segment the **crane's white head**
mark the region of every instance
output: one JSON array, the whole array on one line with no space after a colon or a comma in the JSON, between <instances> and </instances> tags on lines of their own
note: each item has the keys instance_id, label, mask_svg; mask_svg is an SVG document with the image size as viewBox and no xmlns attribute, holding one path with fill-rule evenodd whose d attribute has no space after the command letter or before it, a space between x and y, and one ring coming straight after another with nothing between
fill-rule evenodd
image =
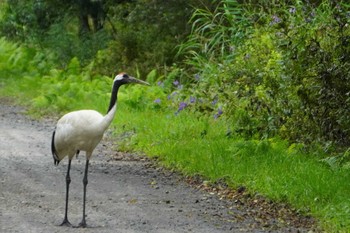
<instances>
[{"instance_id":1,"label":"crane's white head","mask_svg":"<svg viewBox=\"0 0 350 233\"><path fill-rule=\"evenodd\" d=\"M140 80L128 75L129 74L123 73L121 73L117 75L116 76L114 79L114 83L116 83L116 82L120 85L132 83L136 83L146 85L150 85L150 84L144 81Z\"/></svg>"}]
</instances>

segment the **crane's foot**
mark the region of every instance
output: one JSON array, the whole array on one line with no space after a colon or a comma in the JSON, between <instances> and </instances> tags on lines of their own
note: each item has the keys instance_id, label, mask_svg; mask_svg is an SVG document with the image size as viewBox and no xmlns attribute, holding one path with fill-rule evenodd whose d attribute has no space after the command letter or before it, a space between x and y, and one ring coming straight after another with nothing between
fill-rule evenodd
<instances>
[{"instance_id":1,"label":"crane's foot","mask_svg":"<svg viewBox=\"0 0 350 233\"><path fill-rule=\"evenodd\" d=\"M80 228L86 228L87 226L85 219L83 220L82 221L77 227Z\"/></svg>"},{"instance_id":2,"label":"crane's foot","mask_svg":"<svg viewBox=\"0 0 350 233\"><path fill-rule=\"evenodd\" d=\"M61 224L58 226L62 226L73 227L72 224L68 221L69 220L65 218Z\"/></svg>"}]
</instances>

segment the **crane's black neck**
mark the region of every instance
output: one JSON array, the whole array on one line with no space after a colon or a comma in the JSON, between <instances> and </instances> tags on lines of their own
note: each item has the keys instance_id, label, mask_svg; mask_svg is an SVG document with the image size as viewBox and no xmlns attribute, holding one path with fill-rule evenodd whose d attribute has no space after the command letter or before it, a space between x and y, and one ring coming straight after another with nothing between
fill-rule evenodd
<instances>
[{"instance_id":1,"label":"crane's black neck","mask_svg":"<svg viewBox=\"0 0 350 233\"><path fill-rule=\"evenodd\" d=\"M111 112L110 111L116 103L117 101L117 97L119 88L123 83L116 81L115 81L113 85L112 90L110 102L109 107L107 113Z\"/></svg>"}]
</instances>

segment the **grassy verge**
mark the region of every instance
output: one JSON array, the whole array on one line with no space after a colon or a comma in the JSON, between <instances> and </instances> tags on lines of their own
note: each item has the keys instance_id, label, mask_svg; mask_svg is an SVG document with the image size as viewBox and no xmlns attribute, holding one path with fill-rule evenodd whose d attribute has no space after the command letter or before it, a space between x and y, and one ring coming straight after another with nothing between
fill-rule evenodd
<instances>
[{"instance_id":1,"label":"grassy verge","mask_svg":"<svg viewBox=\"0 0 350 233\"><path fill-rule=\"evenodd\" d=\"M161 101L167 101L165 94L155 85L151 87L136 87L122 88L116 117L113 126L116 135L116 139L123 138L119 143L119 149L141 151L150 156L158 156L166 166L173 167L191 175L199 174L213 181L224 178L232 188L243 185L252 193L258 193L274 200L287 202L304 213L310 213L315 217L319 219L324 229L330 232L347 232L350 227L350 201L349 196L350 190L349 173L347 169L332 169L320 162L313 156L304 153L295 145L289 145L284 141L276 139L262 140L244 140L233 135L228 137L226 124L223 118L199 117L185 109L175 114L176 110L172 107L170 102L165 103L166 107L158 108L154 100L160 96ZM73 59L69 67L65 70L50 69L48 63L26 49L16 47L0 41L0 64L2 68L0 72L0 96L9 96L15 99L20 103L28 106L32 114L36 115L55 114L60 115L65 112L75 109L91 108L105 113L108 103L111 79L105 77L90 77L88 70L81 70L77 61ZM38 61L42 62L43 68L39 70Z\"/></svg>"},{"instance_id":2,"label":"grassy verge","mask_svg":"<svg viewBox=\"0 0 350 233\"><path fill-rule=\"evenodd\" d=\"M342 231L346 232L350 227L350 221L348 217L350 213L350 200L348 195L350 191L350 173L346 170L332 170L309 155L301 152L294 145L290 146L285 142L277 139L257 141L249 141L236 138L227 138L225 124L219 121L204 119L197 119L186 113L176 115L169 113L132 111L124 106L120 106L118 118L115 125L117 134L122 134L126 131L135 132L120 145L127 150L139 150L149 155L158 156L168 166L177 168L191 175L199 174L213 181L223 178L233 187L246 186L251 193L260 193L274 200L287 202L304 213L310 213L315 217L319 219L326 230L335 232Z\"/></svg>"}]
</instances>

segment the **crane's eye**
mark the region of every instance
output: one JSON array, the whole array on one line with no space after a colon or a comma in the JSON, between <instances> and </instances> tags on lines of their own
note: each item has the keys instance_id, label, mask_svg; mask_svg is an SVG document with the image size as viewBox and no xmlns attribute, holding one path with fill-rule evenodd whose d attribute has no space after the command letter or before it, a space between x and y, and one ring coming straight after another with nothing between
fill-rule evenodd
<instances>
[{"instance_id":1,"label":"crane's eye","mask_svg":"<svg viewBox=\"0 0 350 233\"><path fill-rule=\"evenodd\" d=\"M123 74L123 80L125 77L125 79L129 77L127 74Z\"/></svg>"}]
</instances>

